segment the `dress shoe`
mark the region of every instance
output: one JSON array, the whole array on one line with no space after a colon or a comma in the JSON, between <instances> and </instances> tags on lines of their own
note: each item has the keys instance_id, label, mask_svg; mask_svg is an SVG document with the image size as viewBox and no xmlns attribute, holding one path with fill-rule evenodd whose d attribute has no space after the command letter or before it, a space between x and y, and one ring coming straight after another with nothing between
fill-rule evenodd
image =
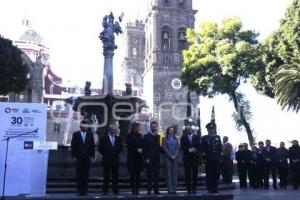
<instances>
[{"instance_id":1,"label":"dress shoe","mask_svg":"<svg viewBox=\"0 0 300 200\"><path fill-rule=\"evenodd\" d=\"M196 190L193 190L192 193L195 194L197 193Z\"/></svg>"},{"instance_id":2,"label":"dress shoe","mask_svg":"<svg viewBox=\"0 0 300 200\"><path fill-rule=\"evenodd\" d=\"M162 194L158 191L155 191L154 194L158 195Z\"/></svg>"}]
</instances>

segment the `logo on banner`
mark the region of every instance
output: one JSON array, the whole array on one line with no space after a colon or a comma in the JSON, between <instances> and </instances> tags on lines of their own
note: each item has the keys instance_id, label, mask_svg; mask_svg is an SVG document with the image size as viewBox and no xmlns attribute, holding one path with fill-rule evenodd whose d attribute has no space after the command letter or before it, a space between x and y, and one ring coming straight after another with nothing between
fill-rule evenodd
<instances>
[{"instance_id":1,"label":"logo on banner","mask_svg":"<svg viewBox=\"0 0 300 200\"><path fill-rule=\"evenodd\" d=\"M6 107L4 111L6 112L4 113L12 113L10 112L16 113L20 110L16 108L14 108Z\"/></svg>"},{"instance_id":2,"label":"logo on banner","mask_svg":"<svg viewBox=\"0 0 300 200\"><path fill-rule=\"evenodd\" d=\"M24 141L24 149L33 149L33 141Z\"/></svg>"}]
</instances>

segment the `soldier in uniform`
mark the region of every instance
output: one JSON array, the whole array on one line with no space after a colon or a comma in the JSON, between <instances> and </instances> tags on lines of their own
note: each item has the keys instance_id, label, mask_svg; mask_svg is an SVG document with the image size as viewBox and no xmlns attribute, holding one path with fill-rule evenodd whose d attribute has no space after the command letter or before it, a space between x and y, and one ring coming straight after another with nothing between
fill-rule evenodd
<instances>
[{"instance_id":1,"label":"soldier in uniform","mask_svg":"<svg viewBox=\"0 0 300 200\"><path fill-rule=\"evenodd\" d=\"M294 189L298 189L298 186L300 186L300 147L297 140L293 140L292 143L292 147L289 148L289 156L290 164L292 172L293 182Z\"/></svg>"},{"instance_id":2,"label":"soldier in uniform","mask_svg":"<svg viewBox=\"0 0 300 200\"><path fill-rule=\"evenodd\" d=\"M278 164L278 170L280 182L279 184L280 188L287 188L287 184L288 168L288 161L287 161L289 154L288 150L285 148L285 144L284 142L280 142L280 146L277 150Z\"/></svg>"},{"instance_id":3,"label":"soldier in uniform","mask_svg":"<svg viewBox=\"0 0 300 200\"><path fill-rule=\"evenodd\" d=\"M206 176L206 182L207 188L209 193L218 193L218 182L220 174L220 165L221 159L222 145L221 141L220 136L217 135L216 130L216 124L212 121L206 125L207 131L208 131L208 135L206 135L201 138L201 142L203 161L205 162Z\"/></svg>"}]
</instances>

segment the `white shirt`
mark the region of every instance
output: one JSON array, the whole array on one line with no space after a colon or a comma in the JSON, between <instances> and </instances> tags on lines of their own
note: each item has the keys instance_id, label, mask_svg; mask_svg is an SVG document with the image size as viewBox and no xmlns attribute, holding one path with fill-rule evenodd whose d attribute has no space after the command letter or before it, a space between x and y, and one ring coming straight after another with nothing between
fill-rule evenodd
<instances>
[{"instance_id":1,"label":"white shirt","mask_svg":"<svg viewBox=\"0 0 300 200\"><path fill-rule=\"evenodd\" d=\"M81 137L84 144L85 142L86 136L86 132L82 132L81 130Z\"/></svg>"}]
</instances>

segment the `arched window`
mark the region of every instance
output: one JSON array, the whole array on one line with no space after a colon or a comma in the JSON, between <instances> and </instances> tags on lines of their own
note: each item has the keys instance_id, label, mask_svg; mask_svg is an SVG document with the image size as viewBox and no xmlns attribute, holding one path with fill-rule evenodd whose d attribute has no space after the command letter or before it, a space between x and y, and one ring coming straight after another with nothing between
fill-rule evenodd
<instances>
[{"instance_id":1,"label":"arched window","mask_svg":"<svg viewBox=\"0 0 300 200\"><path fill-rule=\"evenodd\" d=\"M178 0L178 6L179 8L183 8L184 6L184 0Z\"/></svg>"},{"instance_id":2,"label":"arched window","mask_svg":"<svg viewBox=\"0 0 300 200\"><path fill-rule=\"evenodd\" d=\"M186 36L186 32L185 28L180 28L178 31L178 45L179 51L181 51L187 49L187 42L185 36Z\"/></svg>"},{"instance_id":3,"label":"arched window","mask_svg":"<svg viewBox=\"0 0 300 200\"><path fill-rule=\"evenodd\" d=\"M163 28L162 33L162 49L165 50L170 50L171 48L171 37L170 32L167 28Z\"/></svg>"},{"instance_id":4,"label":"arched window","mask_svg":"<svg viewBox=\"0 0 300 200\"><path fill-rule=\"evenodd\" d=\"M135 47L133 47L132 50L132 57L136 58L138 54L137 52L137 48Z\"/></svg>"}]
</instances>

